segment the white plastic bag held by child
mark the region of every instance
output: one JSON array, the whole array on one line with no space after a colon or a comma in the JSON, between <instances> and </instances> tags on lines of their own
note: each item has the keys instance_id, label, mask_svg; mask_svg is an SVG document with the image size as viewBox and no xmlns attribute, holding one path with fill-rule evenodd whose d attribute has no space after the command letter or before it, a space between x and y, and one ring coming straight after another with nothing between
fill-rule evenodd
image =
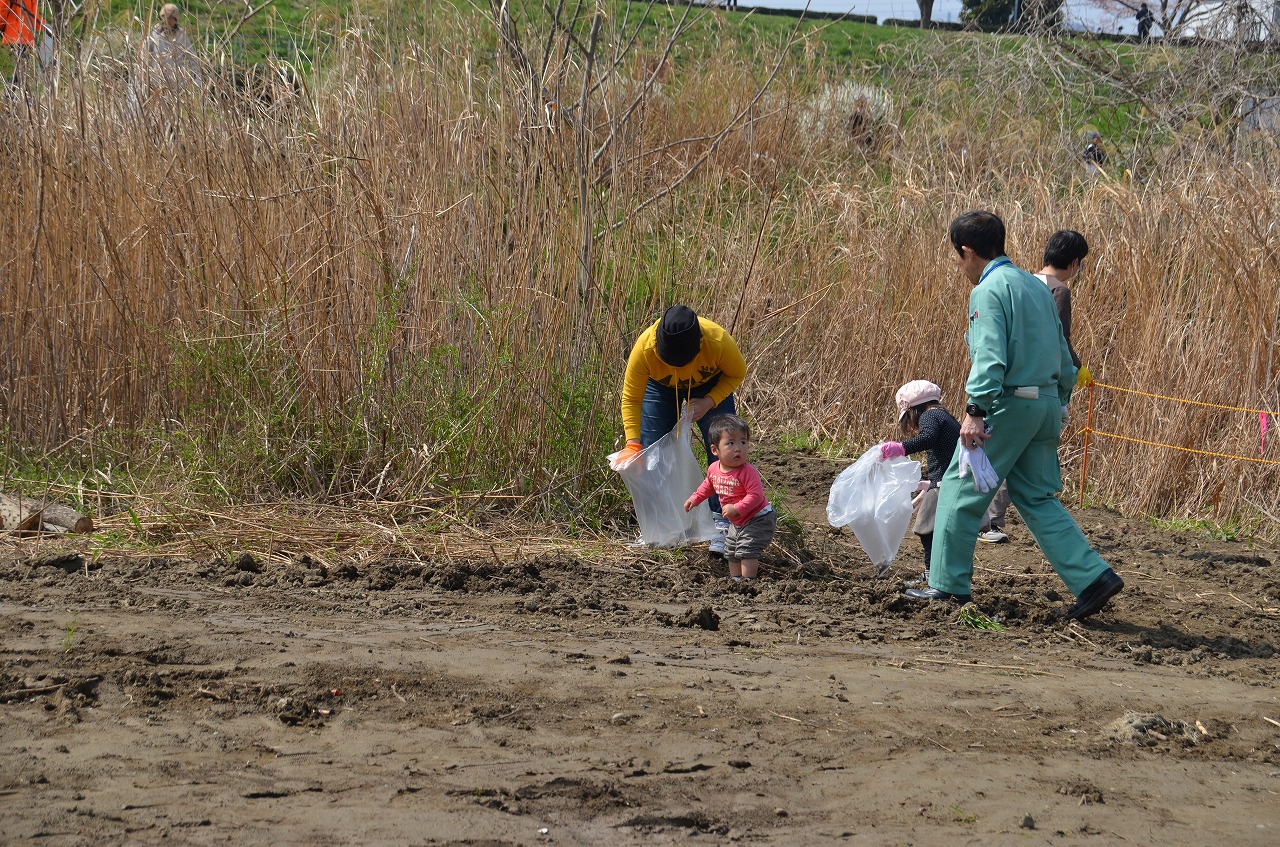
<instances>
[{"instance_id":1,"label":"white plastic bag held by child","mask_svg":"<svg viewBox=\"0 0 1280 847\"><path fill-rule=\"evenodd\" d=\"M875 445L840 474L832 485L827 510L828 521L833 527L849 526L877 570L877 575L884 575L896 555L905 535L913 513L911 499L920 481L920 462L901 457L882 461L880 445Z\"/></svg>"},{"instance_id":2,"label":"white plastic bag held by child","mask_svg":"<svg viewBox=\"0 0 1280 847\"><path fill-rule=\"evenodd\" d=\"M641 532L640 542L657 547L672 547L712 540L717 534L709 508L705 502L685 513L684 504L706 477L691 449L692 409L687 405L674 429L627 461L619 461L624 451L609 455L610 467L620 474L632 498Z\"/></svg>"}]
</instances>

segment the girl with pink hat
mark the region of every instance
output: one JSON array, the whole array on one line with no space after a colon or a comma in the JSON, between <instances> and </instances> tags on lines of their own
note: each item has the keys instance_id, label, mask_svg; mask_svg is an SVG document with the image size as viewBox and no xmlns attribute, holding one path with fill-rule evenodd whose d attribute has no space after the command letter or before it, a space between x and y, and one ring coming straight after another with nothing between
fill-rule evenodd
<instances>
[{"instance_id":1,"label":"girl with pink hat","mask_svg":"<svg viewBox=\"0 0 1280 847\"><path fill-rule=\"evenodd\" d=\"M926 451L927 478L921 481L921 491L914 500L917 510L912 530L920 538L924 553L924 577L919 580L906 580L908 585L926 584L931 561L934 524L939 488L944 473L951 461L959 439L960 424L940 403L942 391L939 386L926 380L913 380L900 387L895 396L900 430L905 440L900 442L887 442L881 445L881 457L885 460Z\"/></svg>"}]
</instances>

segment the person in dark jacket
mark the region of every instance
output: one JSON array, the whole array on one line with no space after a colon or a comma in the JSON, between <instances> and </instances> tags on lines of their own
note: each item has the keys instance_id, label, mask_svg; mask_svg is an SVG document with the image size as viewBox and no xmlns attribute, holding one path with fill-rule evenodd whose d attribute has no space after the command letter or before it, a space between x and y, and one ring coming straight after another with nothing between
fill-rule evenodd
<instances>
[{"instance_id":1,"label":"person in dark jacket","mask_svg":"<svg viewBox=\"0 0 1280 847\"><path fill-rule=\"evenodd\" d=\"M1154 17L1146 3L1142 3L1136 14L1137 32L1139 38L1145 41L1149 39Z\"/></svg>"},{"instance_id":2,"label":"person in dark jacket","mask_svg":"<svg viewBox=\"0 0 1280 847\"><path fill-rule=\"evenodd\" d=\"M899 388L895 396L899 417L899 428L905 439L901 442L888 442L881 446L881 458L887 459L926 451L927 477L921 483L922 488L913 502L918 507L912 530L920 539L923 548L924 574L919 580L907 580L908 586L926 583L931 562L934 522L939 488L944 472L951 462L959 438L960 424L941 404L942 391L939 386L926 380L913 380Z\"/></svg>"},{"instance_id":3,"label":"person in dark jacket","mask_svg":"<svg viewBox=\"0 0 1280 847\"><path fill-rule=\"evenodd\" d=\"M1082 152L1082 158L1085 163L1087 173L1093 177L1102 174L1106 158L1106 154L1104 150L1100 133L1092 129L1087 135L1085 147Z\"/></svg>"}]
</instances>

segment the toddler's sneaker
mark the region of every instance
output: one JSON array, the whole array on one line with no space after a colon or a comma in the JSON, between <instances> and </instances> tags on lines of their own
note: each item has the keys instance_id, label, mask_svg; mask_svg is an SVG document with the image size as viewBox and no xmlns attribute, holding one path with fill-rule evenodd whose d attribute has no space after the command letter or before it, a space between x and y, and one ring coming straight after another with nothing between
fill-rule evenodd
<instances>
[{"instance_id":1,"label":"toddler's sneaker","mask_svg":"<svg viewBox=\"0 0 1280 847\"><path fill-rule=\"evenodd\" d=\"M709 550L712 554L723 555L725 546L726 537L730 524L728 520L718 513L712 513L716 534L715 538L712 539L709 546Z\"/></svg>"},{"instance_id":2,"label":"toddler's sneaker","mask_svg":"<svg viewBox=\"0 0 1280 847\"><path fill-rule=\"evenodd\" d=\"M979 533L978 538L979 541L989 543L1005 543L1009 541L1008 535L995 527L984 532Z\"/></svg>"}]
</instances>

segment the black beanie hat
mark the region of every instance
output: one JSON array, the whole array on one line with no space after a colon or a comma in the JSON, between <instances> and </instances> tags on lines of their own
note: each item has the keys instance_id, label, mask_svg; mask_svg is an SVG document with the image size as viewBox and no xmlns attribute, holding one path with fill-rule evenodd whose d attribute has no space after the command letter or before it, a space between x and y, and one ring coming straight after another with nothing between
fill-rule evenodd
<instances>
[{"instance_id":1,"label":"black beanie hat","mask_svg":"<svg viewBox=\"0 0 1280 847\"><path fill-rule=\"evenodd\" d=\"M692 361L700 351L702 333L696 313L689 306L677 305L668 308L664 313L659 323L656 335L656 352L663 362L673 367L682 367Z\"/></svg>"}]
</instances>

